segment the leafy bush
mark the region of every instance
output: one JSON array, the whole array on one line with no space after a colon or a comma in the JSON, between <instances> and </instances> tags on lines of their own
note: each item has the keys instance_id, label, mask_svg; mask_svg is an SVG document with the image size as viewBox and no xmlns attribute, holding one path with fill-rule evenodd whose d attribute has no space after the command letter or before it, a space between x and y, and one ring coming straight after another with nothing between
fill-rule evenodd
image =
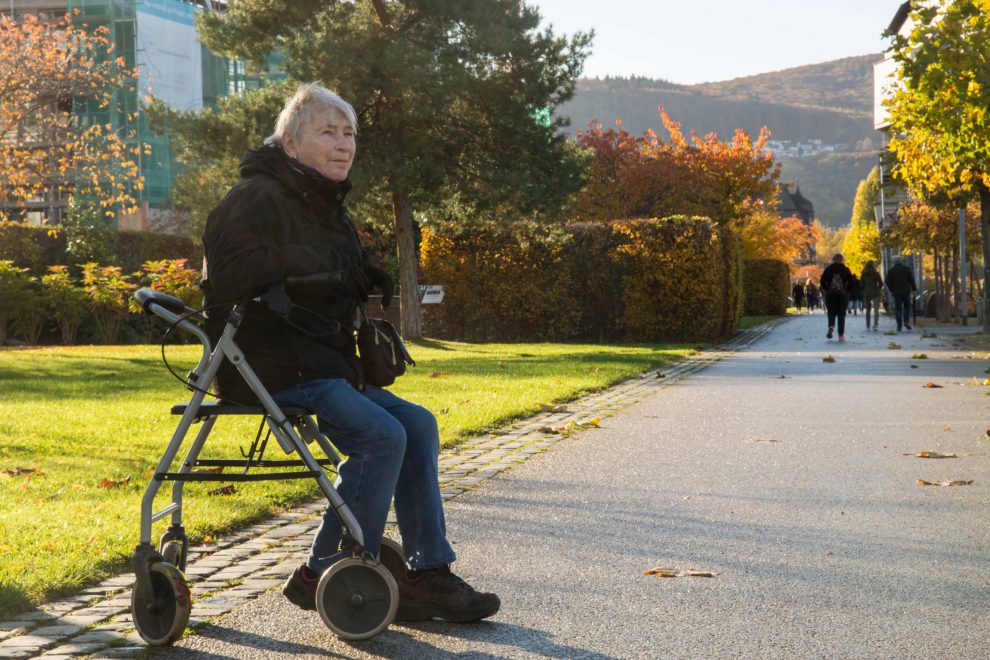
<instances>
[{"instance_id":1,"label":"leafy bush","mask_svg":"<svg viewBox=\"0 0 990 660\"><path fill-rule=\"evenodd\" d=\"M741 315L738 247L732 232L705 219L678 217L661 220L630 220L601 224L577 224L564 231L528 225L469 227L437 225L424 231L421 258L426 280L447 287L443 304L424 309L430 334L444 338L520 341L578 340L655 342L660 341L714 340L734 333Z\"/></svg>"},{"instance_id":2,"label":"leafy bush","mask_svg":"<svg viewBox=\"0 0 990 660\"><path fill-rule=\"evenodd\" d=\"M27 268L20 268L8 259L0 260L0 346L6 344L9 330L17 331L22 336L29 335L34 336L41 331L37 329L38 323L38 315L33 308L36 302L35 283Z\"/></svg>"},{"instance_id":3,"label":"leafy bush","mask_svg":"<svg viewBox=\"0 0 990 660\"><path fill-rule=\"evenodd\" d=\"M49 314L56 323L59 329L62 343L68 345L74 344L80 326L89 314L89 298L78 282L70 275L68 267L63 265L49 267L49 273L42 278L44 297Z\"/></svg>"},{"instance_id":4,"label":"leafy bush","mask_svg":"<svg viewBox=\"0 0 990 660\"><path fill-rule=\"evenodd\" d=\"M106 343L111 344L117 341L121 325L127 317L130 294L135 288L127 276L122 276L120 267L112 266L101 266L95 263L88 263L83 266L83 283L85 293L89 296L91 304L90 310L98 328L101 339Z\"/></svg>"},{"instance_id":5,"label":"leafy bush","mask_svg":"<svg viewBox=\"0 0 990 660\"><path fill-rule=\"evenodd\" d=\"M788 265L782 261L771 259L746 259L743 264L744 280L743 289L746 315L782 315L786 313L787 299L790 293L790 282Z\"/></svg>"}]
</instances>

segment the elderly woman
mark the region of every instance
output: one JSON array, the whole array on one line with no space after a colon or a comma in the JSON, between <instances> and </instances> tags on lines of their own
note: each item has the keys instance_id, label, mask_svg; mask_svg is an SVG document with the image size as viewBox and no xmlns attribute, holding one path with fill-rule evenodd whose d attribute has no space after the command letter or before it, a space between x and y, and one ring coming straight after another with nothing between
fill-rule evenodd
<instances>
[{"instance_id":1,"label":"elderly woman","mask_svg":"<svg viewBox=\"0 0 990 660\"><path fill-rule=\"evenodd\" d=\"M336 94L317 84L302 85L285 105L265 146L244 155L239 168L240 180L209 216L203 237L207 277L203 283L208 305L229 305L254 298L289 277L325 272L339 273L340 285L322 287L293 300L308 309L307 324L321 323L317 332L283 320L259 303L250 303L237 335L238 344L268 390L280 405L297 405L315 411L320 427L347 458L339 467L337 489L361 526L367 551L377 555L393 496L408 569L396 578L400 594L397 620L473 621L493 615L501 605L497 595L477 592L449 570L455 556L447 537L438 480L439 435L435 417L425 409L376 386L363 384L352 331L356 311L373 286L382 289L384 307L391 301L392 283L386 272L369 264L344 200L351 187L348 177L356 152L357 119L353 108ZM316 610L316 590L321 573L348 552L342 546L342 526L329 507L315 536L307 561L296 569L282 589L288 600L306 610ZM217 378L221 397L236 402L251 401L254 397L235 369L226 364ZM223 307L211 309L208 328L217 335L228 315Z\"/></svg>"}]
</instances>

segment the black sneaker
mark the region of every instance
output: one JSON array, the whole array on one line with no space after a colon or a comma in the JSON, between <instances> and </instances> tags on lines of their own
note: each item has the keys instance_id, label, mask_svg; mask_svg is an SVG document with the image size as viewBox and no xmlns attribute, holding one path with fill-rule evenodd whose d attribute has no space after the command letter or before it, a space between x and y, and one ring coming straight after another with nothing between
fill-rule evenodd
<instances>
[{"instance_id":1,"label":"black sneaker","mask_svg":"<svg viewBox=\"0 0 990 660\"><path fill-rule=\"evenodd\" d=\"M826 337L830 340L833 336L833 327L829 327L827 333Z\"/></svg>"},{"instance_id":2,"label":"black sneaker","mask_svg":"<svg viewBox=\"0 0 990 660\"><path fill-rule=\"evenodd\" d=\"M444 566L437 569L408 573L401 579L397 581L400 597L396 621L421 621L435 618L450 622L466 622L477 621L493 615L499 610L500 602L498 596L492 593L481 593L477 591L460 578L451 572L449 566Z\"/></svg>"},{"instance_id":3,"label":"black sneaker","mask_svg":"<svg viewBox=\"0 0 990 660\"><path fill-rule=\"evenodd\" d=\"M905 329L909 331L912 329L910 325L906 323L905 322L904 327Z\"/></svg>"},{"instance_id":4,"label":"black sneaker","mask_svg":"<svg viewBox=\"0 0 990 660\"><path fill-rule=\"evenodd\" d=\"M292 603L304 610L316 611L316 595L319 577L308 577L304 571L309 571L304 564L296 568L283 586L282 593Z\"/></svg>"}]
</instances>

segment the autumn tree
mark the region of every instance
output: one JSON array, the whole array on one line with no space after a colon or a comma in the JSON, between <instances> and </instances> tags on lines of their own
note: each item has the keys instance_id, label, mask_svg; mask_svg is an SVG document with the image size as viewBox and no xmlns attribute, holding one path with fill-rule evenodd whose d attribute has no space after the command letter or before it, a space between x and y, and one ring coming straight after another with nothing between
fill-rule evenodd
<instances>
[{"instance_id":1,"label":"autumn tree","mask_svg":"<svg viewBox=\"0 0 990 660\"><path fill-rule=\"evenodd\" d=\"M94 198L106 215L112 216L116 210L126 210L136 203L131 192L141 185L136 151L106 125L98 123L82 124L72 113L73 103L87 102L102 108L110 107L116 90L133 83L134 73L125 69L123 59L115 56L105 28L74 27L68 15L54 22L32 14L14 18L3 14L0 18L0 181L0 220L16 219L28 201L41 197L51 199L57 191Z\"/></svg>"},{"instance_id":2,"label":"autumn tree","mask_svg":"<svg viewBox=\"0 0 990 660\"><path fill-rule=\"evenodd\" d=\"M832 228L822 224L816 219L812 224L816 231L819 237L815 244L815 258L818 263L830 263L833 255L842 252L842 248L848 231L847 227Z\"/></svg>"},{"instance_id":3,"label":"autumn tree","mask_svg":"<svg viewBox=\"0 0 990 660\"><path fill-rule=\"evenodd\" d=\"M591 39L582 33L566 40L539 26L540 16L534 8L516 0L461 0L457 3L416 0L242 0L230 3L224 12L202 14L198 25L203 42L211 51L262 66L270 55L277 52L290 82L319 80L353 104L359 116L358 157L353 174L362 211L379 218L388 215L397 241L402 333L417 338L422 332L417 293L416 216L454 201L466 216L488 213L492 208L512 209L513 213L552 216L581 182L583 162L558 130L565 124L551 112L571 97ZM205 152L187 151L183 158L197 167L240 157L240 139L229 143L213 142ZM208 118L216 125L236 126L237 114ZM234 103L219 110L235 113L246 105Z\"/></svg>"},{"instance_id":4,"label":"autumn tree","mask_svg":"<svg viewBox=\"0 0 990 660\"><path fill-rule=\"evenodd\" d=\"M886 244L899 246L911 251L931 255L936 291L939 295L940 305L936 311L940 320L948 320L950 313L949 300L957 300L959 292L959 210L954 203L948 200L938 203L914 198L898 208L897 222L880 237ZM965 213L966 223L967 253L972 254L979 250L980 234L979 230L980 214L979 206L975 202L968 205Z\"/></svg>"},{"instance_id":5,"label":"autumn tree","mask_svg":"<svg viewBox=\"0 0 990 660\"><path fill-rule=\"evenodd\" d=\"M958 207L967 195L976 194L980 201L980 222L984 272L984 292L990 291L990 68L987 64L990 53L990 0L940 0L922 5L912 3L911 19L913 27L909 34L895 37L892 55L900 67L897 76L900 83L886 102L890 117L890 149L896 159L894 174L919 196L943 195L956 198ZM984 331L990 331L990 296L984 295Z\"/></svg>"},{"instance_id":6,"label":"autumn tree","mask_svg":"<svg viewBox=\"0 0 990 660\"><path fill-rule=\"evenodd\" d=\"M777 259L790 265L796 263L820 237L817 228L813 225L807 225L798 217L780 218L772 208L754 209L745 219L730 224L738 234L743 256L747 259Z\"/></svg>"},{"instance_id":7,"label":"autumn tree","mask_svg":"<svg viewBox=\"0 0 990 660\"><path fill-rule=\"evenodd\" d=\"M880 258L880 243L874 208L880 197L880 176L878 167L874 167L866 178L860 182L857 188L850 225L842 244L842 251L847 266L856 274L861 271L866 261L871 260L879 264Z\"/></svg>"},{"instance_id":8,"label":"autumn tree","mask_svg":"<svg viewBox=\"0 0 990 660\"><path fill-rule=\"evenodd\" d=\"M605 221L623 218L662 217L673 215L705 216L722 225L733 225L738 231L761 207L759 200L775 199L779 166L764 148L770 133L764 128L755 142L745 131L738 130L730 141L720 141L715 133L700 137L693 133L685 137L678 123L659 107L660 117L669 139L663 140L652 129L638 138L619 128L606 128L594 123L576 136L578 144L592 154L587 186L574 198L571 210L574 219L586 221Z\"/></svg>"}]
</instances>

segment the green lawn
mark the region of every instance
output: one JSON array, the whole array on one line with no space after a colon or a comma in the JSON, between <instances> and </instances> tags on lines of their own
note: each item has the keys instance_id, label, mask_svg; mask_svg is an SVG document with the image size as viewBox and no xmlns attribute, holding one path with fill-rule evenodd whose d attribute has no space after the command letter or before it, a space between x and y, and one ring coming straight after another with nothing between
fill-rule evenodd
<instances>
[{"instance_id":1,"label":"green lawn","mask_svg":"<svg viewBox=\"0 0 990 660\"><path fill-rule=\"evenodd\" d=\"M188 399L188 391L163 368L158 346L116 346L22 349L0 349L0 557L0 620L125 568L138 537L140 499L178 419L169 414L170 405ZM392 390L437 412L443 445L450 446L480 432L535 413L540 404L566 401L689 355L701 346L670 345L614 346L547 344L478 345L427 340L409 346L417 363ZM184 506L185 524L193 542L221 534L318 495L314 482L302 481L239 483L233 495L207 495L217 484L187 484ZM204 457L234 457L252 440L256 421L229 417L217 423ZM199 347L169 346L168 359L180 375L192 368L199 353ZM168 502L169 487L161 488L156 509ZM161 521L155 533L156 540L167 521Z\"/></svg>"}]
</instances>

